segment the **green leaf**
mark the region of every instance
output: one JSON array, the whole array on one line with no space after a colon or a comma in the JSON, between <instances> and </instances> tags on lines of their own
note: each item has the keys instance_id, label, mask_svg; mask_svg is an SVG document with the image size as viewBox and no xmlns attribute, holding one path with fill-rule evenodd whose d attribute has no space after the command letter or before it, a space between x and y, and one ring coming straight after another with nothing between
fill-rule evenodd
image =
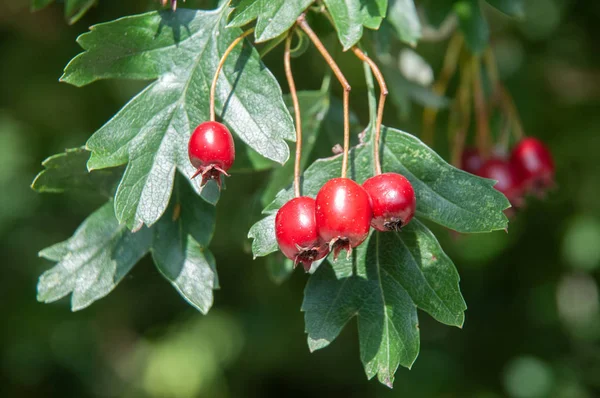
<instances>
[{"instance_id":1,"label":"green leaf","mask_svg":"<svg viewBox=\"0 0 600 398\"><path fill-rule=\"evenodd\" d=\"M377 375L380 382L392 388L395 372L399 365L411 367L419 353L419 334L416 307L422 309L439 321L449 325L462 326L466 307L458 286L459 278L455 267L442 250L434 236L423 224L415 220L399 233L389 233L373 232L365 243L359 246L351 260L339 260L331 265L322 265L308 281L302 309L305 313L305 322L309 348L313 351L327 346L338 336L344 326L353 316L357 315L361 358L369 379Z\"/></svg>"},{"instance_id":2,"label":"green leaf","mask_svg":"<svg viewBox=\"0 0 600 398\"><path fill-rule=\"evenodd\" d=\"M206 248L211 239L215 222L215 208L202 200L196 195L184 177L178 176L171 204L165 215L154 227L154 238L151 253L158 270L173 285L183 298L205 315L213 304L213 290L218 287L214 256Z\"/></svg>"},{"instance_id":3,"label":"green leaf","mask_svg":"<svg viewBox=\"0 0 600 398\"><path fill-rule=\"evenodd\" d=\"M332 18L335 27L338 33L338 37L345 51L349 49L359 41L363 33L363 26L372 29L378 29L386 14L387 6L387 0L323 0Z\"/></svg>"},{"instance_id":4,"label":"green leaf","mask_svg":"<svg viewBox=\"0 0 600 398\"><path fill-rule=\"evenodd\" d=\"M268 274L270 278L275 284L279 285L288 280L292 274L294 270L294 266L293 261L285 257L282 253L278 252L268 256L266 260L267 264L267 268Z\"/></svg>"},{"instance_id":5,"label":"green leaf","mask_svg":"<svg viewBox=\"0 0 600 398\"><path fill-rule=\"evenodd\" d=\"M524 0L486 0L488 3L502 12L512 17L523 19L525 16Z\"/></svg>"},{"instance_id":6,"label":"green leaf","mask_svg":"<svg viewBox=\"0 0 600 398\"><path fill-rule=\"evenodd\" d=\"M454 8L459 18L459 25L464 35L467 47L475 54L480 54L489 46L489 37L490 33L488 24L481 10L479 0L462 0L455 3Z\"/></svg>"},{"instance_id":7,"label":"green leaf","mask_svg":"<svg viewBox=\"0 0 600 398\"><path fill-rule=\"evenodd\" d=\"M149 250L152 240L152 235L149 229L143 229L135 233L130 232L124 225L119 224L114 215L113 204L109 201L85 220L71 238L41 251L39 256L58 262L54 267L43 273L38 282L38 300L47 303L59 300L72 292L71 307L73 311L82 309L110 293L135 264Z\"/></svg>"},{"instance_id":8,"label":"green leaf","mask_svg":"<svg viewBox=\"0 0 600 398\"><path fill-rule=\"evenodd\" d=\"M41 164L46 168L37 175L31 187L38 192L60 193L73 190L80 191L90 191L99 193L108 198L113 196L117 184L122 174L122 169L116 169L100 170L92 172L88 172L86 165L90 155L88 151L83 148L74 148L48 158Z\"/></svg>"},{"instance_id":9,"label":"green leaf","mask_svg":"<svg viewBox=\"0 0 600 398\"><path fill-rule=\"evenodd\" d=\"M421 26L414 2L413 0L390 0L388 15L388 20L395 29L398 35L398 38L412 46L416 46L417 42L421 37Z\"/></svg>"},{"instance_id":10,"label":"green leaf","mask_svg":"<svg viewBox=\"0 0 600 398\"><path fill-rule=\"evenodd\" d=\"M189 177L195 171L187 158L187 143L191 130L201 122L208 120L209 87L218 62L227 47L242 31L237 28L226 28L226 6L214 11L197 11L181 9L176 12L154 12L128 17L92 27L91 31L79 37L78 42L86 51L73 59L66 68L62 80L78 86L106 78L157 79L135 97L105 125L90 138L86 147L93 152L87 166L91 170L128 164L115 198L115 209L118 220L135 229L156 223L168 205L176 169ZM283 163L289 158L289 149L284 139L294 140L295 136L292 119L283 101L280 87L270 71L261 63L257 51L247 43L240 45L229 56L220 76L215 99L217 109L224 121L239 138L264 157ZM210 202L216 202L215 184L208 184L202 195ZM193 184L199 193L198 180Z\"/></svg>"},{"instance_id":11,"label":"green leaf","mask_svg":"<svg viewBox=\"0 0 600 398\"><path fill-rule=\"evenodd\" d=\"M502 211L510 206L503 194L493 189L494 181L481 178L465 172L450 165L417 138L400 130L384 127L382 131L382 163L383 171L400 173L410 180L414 188L417 199L417 217L428 219L445 227L464 233L478 233L506 229L509 222ZM341 168L341 156L335 156L330 158L318 160L308 167L303 176L303 194L314 197L322 185L329 180L338 176ZM370 141L351 150L350 155L350 176L361 184L373 174L372 143ZM292 190L281 191L273 202L266 208L264 212L274 212L293 196Z\"/></svg>"},{"instance_id":12,"label":"green leaf","mask_svg":"<svg viewBox=\"0 0 600 398\"><path fill-rule=\"evenodd\" d=\"M65 0L65 17L69 24L73 24L79 20L90 8L96 4L96 0ZM32 10L35 11L42 9L54 2L54 0L32 0Z\"/></svg>"},{"instance_id":13,"label":"green leaf","mask_svg":"<svg viewBox=\"0 0 600 398\"><path fill-rule=\"evenodd\" d=\"M453 11L454 4L457 0L426 0L424 4L424 8L427 20L427 22L436 28L439 28L441 25L448 17Z\"/></svg>"},{"instance_id":14,"label":"green leaf","mask_svg":"<svg viewBox=\"0 0 600 398\"><path fill-rule=\"evenodd\" d=\"M83 309L112 291L118 283L149 250L159 271L191 305L203 313L209 310L213 301L212 291L219 287L214 258L207 248L213 234L215 222L215 208L196 195L186 178L178 175L173 196L167 212L152 228L144 228L137 232L132 232L123 224L119 224L114 214L113 204L111 200L86 219L70 239L41 251L40 256L59 263L43 274L38 282L38 300L46 303L56 301L72 292L72 310Z\"/></svg>"},{"instance_id":15,"label":"green leaf","mask_svg":"<svg viewBox=\"0 0 600 398\"><path fill-rule=\"evenodd\" d=\"M361 2L361 11L363 18L363 25L368 28L375 30L379 28L383 20L386 16L388 7L388 0L368 0Z\"/></svg>"},{"instance_id":16,"label":"green leaf","mask_svg":"<svg viewBox=\"0 0 600 398\"><path fill-rule=\"evenodd\" d=\"M228 26L233 27L241 27L254 20L257 19L255 30L255 34L256 42L264 42L275 38L288 30L295 22L298 17L309 7L313 0L242 0L235 8L231 14Z\"/></svg>"},{"instance_id":17,"label":"green leaf","mask_svg":"<svg viewBox=\"0 0 600 398\"><path fill-rule=\"evenodd\" d=\"M253 258L265 256L278 250L278 245L275 236L275 214L271 214L253 225L249 231L248 238L253 239L252 246Z\"/></svg>"}]
</instances>

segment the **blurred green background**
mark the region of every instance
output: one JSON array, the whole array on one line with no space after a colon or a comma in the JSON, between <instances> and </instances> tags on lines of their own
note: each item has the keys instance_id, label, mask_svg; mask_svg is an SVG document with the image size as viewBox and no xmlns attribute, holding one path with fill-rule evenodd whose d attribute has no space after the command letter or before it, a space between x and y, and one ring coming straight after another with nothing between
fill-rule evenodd
<instances>
[{"instance_id":1,"label":"blurred green background","mask_svg":"<svg viewBox=\"0 0 600 398\"><path fill-rule=\"evenodd\" d=\"M85 310L71 314L67 299L48 305L35 302L37 277L52 264L37 257L38 250L69 237L88 213L100 205L99 199L81 194L37 195L28 187L47 156L80 145L146 83L105 80L80 89L57 82L64 66L80 50L74 39L92 24L156 8L152 0L102 1L72 27L64 23L62 3L31 15L27 0L0 1L0 301L0 397L252 397L285 396L370 397L600 397L600 301L598 291L600 254L600 53L597 40L600 1L526 0L527 20L515 22L486 7L501 75L516 101L527 133L544 139L556 157L558 189L542 200L534 199L513 219L508 233L456 237L441 229L434 231L461 273L461 287L468 306L464 330L446 327L420 312L421 353L412 370L398 369L394 391L366 378L359 359L355 320L329 348L309 354L303 331L303 314L299 311L306 275L298 271L283 285L275 285L267 275L265 260L252 260L246 233L260 212L260 193L269 172L232 175L219 204L217 230L211 246L217 261L222 290L216 291L214 307L206 317L193 310L158 273L148 257L138 264L113 293ZM308 55L294 60L299 88L318 89L324 68L317 57ZM419 104L400 110L390 102L385 123L418 134L423 109ZM353 87L353 107L363 124L366 120L362 66L344 54L344 63ZM438 71L447 42L421 43L416 49ZM275 51L264 60L283 83L281 52ZM321 139L321 154L326 154L332 145ZM447 154L443 138L436 149ZM207 8L204 1L187 3ZM443 125L447 118L443 113L438 123Z\"/></svg>"}]
</instances>

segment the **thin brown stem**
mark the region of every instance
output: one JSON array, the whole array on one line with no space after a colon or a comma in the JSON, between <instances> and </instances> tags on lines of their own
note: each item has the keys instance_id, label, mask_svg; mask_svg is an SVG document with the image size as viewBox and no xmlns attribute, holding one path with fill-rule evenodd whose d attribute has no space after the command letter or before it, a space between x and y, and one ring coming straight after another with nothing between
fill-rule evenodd
<instances>
[{"instance_id":1,"label":"thin brown stem","mask_svg":"<svg viewBox=\"0 0 600 398\"><path fill-rule=\"evenodd\" d=\"M222 56L220 60L214 75L210 89L209 106L210 120L215 122L215 97L216 87L219 75L220 72L228 56L232 52L236 45L253 32L255 28L251 28L243 33L231 43Z\"/></svg>"},{"instance_id":2,"label":"thin brown stem","mask_svg":"<svg viewBox=\"0 0 600 398\"><path fill-rule=\"evenodd\" d=\"M381 129L386 98L388 94L388 89L382 74L376 63L361 50L355 46L351 49L357 57L362 61L368 64L380 87L380 93L375 130L373 153L375 168L375 175L381 174L382 170L380 158L380 149Z\"/></svg>"},{"instance_id":3,"label":"thin brown stem","mask_svg":"<svg viewBox=\"0 0 600 398\"><path fill-rule=\"evenodd\" d=\"M447 48L439 78L434 84L432 88L435 93L439 95L444 95L446 91L449 82L456 70L459 58L463 45L464 40L462 35L458 33L451 38ZM423 132L422 137L424 142L429 145L433 145L435 124L438 110L434 108L426 107L423 113Z\"/></svg>"},{"instance_id":4,"label":"thin brown stem","mask_svg":"<svg viewBox=\"0 0 600 398\"><path fill-rule=\"evenodd\" d=\"M342 170L341 174L342 178L345 178L347 174L350 139L349 112L349 95L351 87L347 80L334 60L321 41L306 21L304 13L297 20L297 24L308 36L329 66L342 86L343 90L344 127L344 148L342 162Z\"/></svg>"},{"instance_id":5,"label":"thin brown stem","mask_svg":"<svg viewBox=\"0 0 600 398\"><path fill-rule=\"evenodd\" d=\"M473 89L473 95L475 115L477 126L476 140L479 151L481 155L484 159L487 159L490 153L490 136L488 112L485 99L485 95L483 89L481 75L481 59L477 56L472 56L472 62L471 69Z\"/></svg>"},{"instance_id":6,"label":"thin brown stem","mask_svg":"<svg viewBox=\"0 0 600 398\"><path fill-rule=\"evenodd\" d=\"M292 32L290 32L286 38L284 54L284 67L287 80L290 90L290 94L293 102L296 130L296 148L294 170L294 191L296 197L300 197L301 193L300 186L301 162L302 144L302 127L300 109L296 88L291 67L291 50Z\"/></svg>"}]
</instances>

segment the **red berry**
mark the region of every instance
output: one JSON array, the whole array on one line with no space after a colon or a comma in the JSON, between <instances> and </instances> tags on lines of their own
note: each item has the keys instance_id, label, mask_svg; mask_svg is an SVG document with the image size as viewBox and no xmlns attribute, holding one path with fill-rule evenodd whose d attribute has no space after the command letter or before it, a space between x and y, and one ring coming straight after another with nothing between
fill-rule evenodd
<instances>
[{"instance_id":1,"label":"red berry","mask_svg":"<svg viewBox=\"0 0 600 398\"><path fill-rule=\"evenodd\" d=\"M531 189L542 194L545 190L553 185L554 173L554 163L550 152L542 142L535 138L530 137L522 140L513 148L510 161L512 165L522 176L526 188Z\"/></svg>"},{"instance_id":2,"label":"red berry","mask_svg":"<svg viewBox=\"0 0 600 398\"><path fill-rule=\"evenodd\" d=\"M356 247L362 243L368 236L372 214L369 196L361 186L349 178L337 178L329 181L321 188L316 197L316 219L319 236L327 243L334 254L334 260L342 249L347 250L349 256L352 248Z\"/></svg>"},{"instance_id":3,"label":"red berry","mask_svg":"<svg viewBox=\"0 0 600 398\"><path fill-rule=\"evenodd\" d=\"M280 249L286 257L294 261L294 267L299 263L303 264L305 271L309 271L312 263L326 256L329 252L327 244L318 236L315 215L315 200L309 197L298 197L289 201L281 207L277 213L275 221L275 228L276 238Z\"/></svg>"},{"instance_id":4,"label":"red berry","mask_svg":"<svg viewBox=\"0 0 600 398\"><path fill-rule=\"evenodd\" d=\"M202 185L213 178L217 183L221 187L221 174L228 175L227 171L233 164L235 157L235 150L233 138L226 126L220 123L211 121L202 123L196 128L190 138L188 146L188 152L190 161L197 170L192 178L202 174Z\"/></svg>"},{"instance_id":5,"label":"red berry","mask_svg":"<svg viewBox=\"0 0 600 398\"><path fill-rule=\"evenodd\" d=\"M467 148L462 152L461 164L461 168L466 171L472 174L477 174L484 162L478 150L474 148Z\"/></svg>"},{"instance_id":6,"label":"red berry","mask_svg":"<svg viewBox=\"0 0 600 398\"><path fill-rule=\"evenodd\" d=\"M521 177L517 170L506 160L499 158L491 158L485 162L477 174L482 177L492 179L497 181L494 188L503 193L511 203L514 206L520 206L522 203L522 190L523 186Z\"/></svg>"},{"instance_id":7,"label":"red berry","mask_svg":"<svg viewBox=\"0 0 600 398\"><path fill-rule=\"evenodd\" d=\"M413 217L416 209L416 199L413 187L409 181L402 175L395 173L385 173L367 179L362 185L370 197L373 216L371 222L371 226L378 231L399 231L404 225L408 224Z\"/></svg>"}]
</instances>

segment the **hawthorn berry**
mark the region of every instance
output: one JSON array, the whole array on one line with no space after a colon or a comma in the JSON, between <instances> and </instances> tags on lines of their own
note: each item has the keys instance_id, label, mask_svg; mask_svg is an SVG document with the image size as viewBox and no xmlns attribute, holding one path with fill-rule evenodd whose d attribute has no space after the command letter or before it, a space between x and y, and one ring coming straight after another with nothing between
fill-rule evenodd
<instances>
[{"instance_id":1,"label":"hawthorn berry","mask_svg":"<svg viewBox=\"0 0 600 398\"><path fill-rule=\"evenodd\" d=\"M469 173L473 174L477 174L483 165L484 161L479 152L476 148L467 148L462 152L461 163L461 169Z\"/></svg>"},{"instance_id":2,"label":"hawthorn berry","mask_svg":"<svg viewBox=\"0 0 600 398\"><path fill-rule=\"evenodd\" d=\"M367 179L362 185L370 197L373 216L371 222L371 226L378 231L398 231L404 226L410 222L414 215L416 208L416 197L411 183L402 175L395 173L383 173Z\"/></svg>"},{"instance_id":3,"label":"hawthorn berry","mask_svg":"<svg viewBox=\"0 0 600 398\"><path fill-rule=\"evenodd\" d=\"M487 160L477 174L482 177L492 179L498 181L493 187L505 195L512 205L516 207L522 205L523 199L523 185L521 176L517 170L507 161L501 158L494 157Z\"/></svg>"},{"instance_id":4,"label":"hawthorn berry","mask_svg":"<svg viewBox=\"0 0 600 398\"><path fill-rule=\"evenodd\" d=\"M221 174L228 176L227 171L232 165L235 159L235 150L233 138L226 126L218 122L210 121L202 123L195 129L190 138L188 146L188 151L190 162L197 170L192 178L202 174L201 186L212 179L216 181L220 189L221 186Z\"/></svg>"},{"instance_id":5,"label":"hawthorn berry","mask_svg":"<svg viewBox=\"0 0 600 398\"><path fill-rule=\"evenodd\" d=\"M512 150L510 161L512 165L522 177L526 189L530 189L537 193L542 193L554 184L554 164L551 153L541 141L535 138L529 137L520 141Z\"/></svg>"},{"instance_id":6,"label":"hawthorn berry","mask_svg":"<svg viewBox=\"0 0 600 398\"><path fill-rule=\"evenodd\" d=\"M329 245L329 249L334 253L335 260L341 250L346 250L349 257L351 250L361 244L368 237L372 215L370 200L368 195L364 188L349 178L335 178L323 185L317 195L316 200L316 220L319 236Z\"/></svg>"},{"instance_id":7,"label":"hawthorn berry","mask_svg":"<svg viewBox=\"0 0 600 398\"><path fill-rule=\"evenodd\" d=\"M275 221L275 232L277 241L280 249L285 256L294 261L294 266L301 262L306 272L309 271L312 263L324 257L329 253L328 246L318 235L315 214L315 199L303 196L292 199L285 204L278 210Z\"/></svg>"}]
</instances>

